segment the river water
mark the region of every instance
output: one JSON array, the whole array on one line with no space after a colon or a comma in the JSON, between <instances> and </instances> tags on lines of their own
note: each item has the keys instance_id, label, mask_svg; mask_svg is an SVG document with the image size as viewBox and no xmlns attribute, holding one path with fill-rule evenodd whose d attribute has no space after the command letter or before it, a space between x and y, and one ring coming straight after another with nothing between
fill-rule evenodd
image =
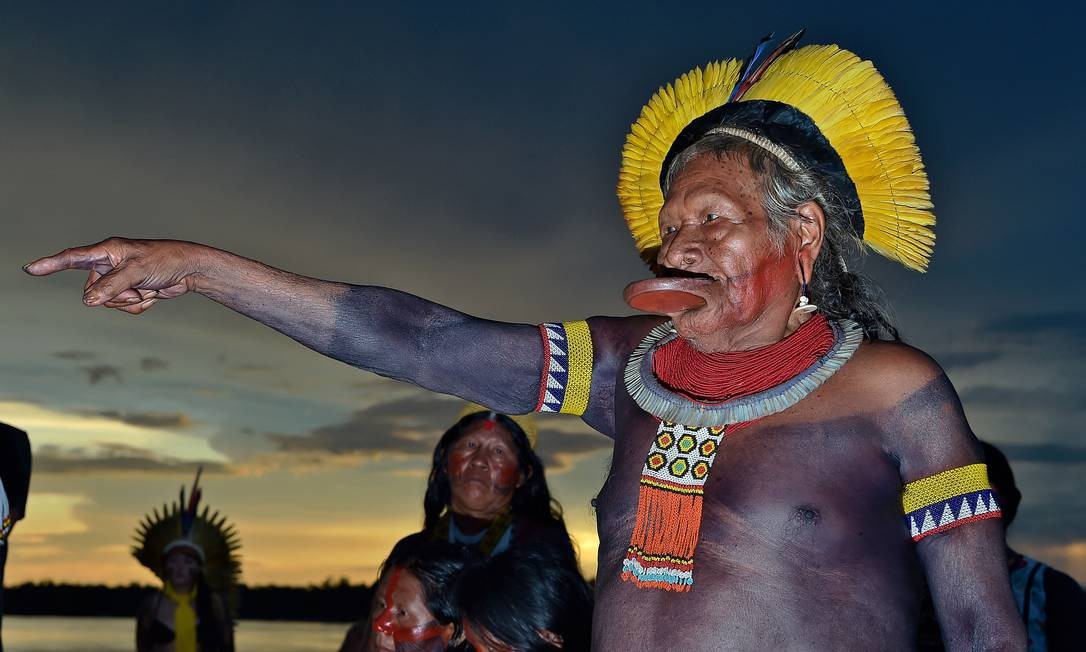
<instances>
[{"instance_id":1,"label":"river water","mask_svg":"<svg viewBox=\"0 0 1086 652\"><path fill-rule=\"evenodd\" d=\"M131 652L135 649L134 620L126 618L93 618L38 616L3 616L3 643L5 652ZM248 620L238 623L235 635L237 651L284 652L337 651L349 625L341 623L320 623Z\"/></svg>"}]
</instances>

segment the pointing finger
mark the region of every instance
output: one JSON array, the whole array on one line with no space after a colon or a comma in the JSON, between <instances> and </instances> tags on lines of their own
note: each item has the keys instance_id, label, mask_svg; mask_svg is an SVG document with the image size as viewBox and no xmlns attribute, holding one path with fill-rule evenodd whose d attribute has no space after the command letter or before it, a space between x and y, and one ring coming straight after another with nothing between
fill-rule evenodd
<instances>
[{"instance_id":1,"label":"pointing finger","mask_svg":"<svg viewBox=\"0 0 1086 652\"><path fill-rule=\"evenodd\" d=\"M112 267L113 263L106 248L100 244L66 249L54 255L38 259L24 266L24 272L34 276L42 276L69 269L93 269L96 265Z\"/></svg>"}]
</instances>

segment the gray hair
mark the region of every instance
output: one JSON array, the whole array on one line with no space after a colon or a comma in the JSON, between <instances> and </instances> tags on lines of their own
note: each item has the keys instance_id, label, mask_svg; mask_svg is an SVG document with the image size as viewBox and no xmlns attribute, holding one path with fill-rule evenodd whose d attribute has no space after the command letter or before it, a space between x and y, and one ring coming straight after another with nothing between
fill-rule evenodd
<instances>
[{"instance_id":1,"label":"gray hair","mask_svg":"<svg viewBox=\"0 0 1086 652\"><path fill-rule=\"evenodd\" d=\"M779 254L784 254L790 220L801 219L797 208L808 202L818 203L825 215L825 233L821 252L815 261L812 276L808 281L808 297L830 319L850 319L860 324L870 339L900 340L891 310L880 287L868 277L849 271L849 264L857 262L865 251L849 223L843 203L829 185L808 169L791 170L768 151L746 139L727 134L717 133L706 136L681 152L673 160L665 176L663 190L666 198L675 180L689 162L702 155L711 154L720 159L726 156L747 164L760 181L762 193L761 203L766 215L770 239Z\"/></svg>"}]
</instances>

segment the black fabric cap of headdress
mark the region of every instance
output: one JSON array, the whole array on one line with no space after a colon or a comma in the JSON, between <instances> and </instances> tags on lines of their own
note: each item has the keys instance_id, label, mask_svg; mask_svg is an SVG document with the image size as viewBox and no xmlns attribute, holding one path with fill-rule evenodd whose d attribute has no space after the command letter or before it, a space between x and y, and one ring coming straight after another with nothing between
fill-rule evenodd
<instances>
[{"instance_id":1,"label":"black fabric cap of headdress","mask_svg":"<svg viewBox=\"0 0 1086 652\"><path fill-rule=\"evenodd\" d=\"M742 129L762 136L784 148L803 168L828 184L837 196L856 235L862 238L864 230L862 210L854 183L849 176L840 157L809 116L790 105L770 100L745 100L723 105L694 120L681 131L664 158L660 174L660 187L664 188L667 174L673 160L682 152L706 136L711 129L724 126Z\"/></svg>"}]
</instances>

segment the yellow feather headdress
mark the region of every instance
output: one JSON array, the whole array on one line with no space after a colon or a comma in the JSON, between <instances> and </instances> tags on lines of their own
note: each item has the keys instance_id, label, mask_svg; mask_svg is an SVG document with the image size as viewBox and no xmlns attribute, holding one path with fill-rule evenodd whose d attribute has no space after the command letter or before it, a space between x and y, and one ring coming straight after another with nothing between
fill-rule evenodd
<instances>
[{"instance_id":1,"label":"yellow feather headdress","mask_svg":"<svg viewBox=\"0 0 1086 652\"><path fill-rule=\"evenodd\" d=\"M758 50L748 61L724 60L691 70L657 92L641 112L625 141L617 190L627 224L641 255L651 262L661 243L657 219L664 200L660 184L665 168L677 152L706 134L709 129L735 124L782 147L802 164L839 169L837 182L855 207L851 219L857 236L875 251L914 270L925 271L934 245L934 217L924 168L903 110L887 84L872 63L834 45L813 45L782 53L799 39L799 33L757 66Z\"/></svg>"}]
</instances>

